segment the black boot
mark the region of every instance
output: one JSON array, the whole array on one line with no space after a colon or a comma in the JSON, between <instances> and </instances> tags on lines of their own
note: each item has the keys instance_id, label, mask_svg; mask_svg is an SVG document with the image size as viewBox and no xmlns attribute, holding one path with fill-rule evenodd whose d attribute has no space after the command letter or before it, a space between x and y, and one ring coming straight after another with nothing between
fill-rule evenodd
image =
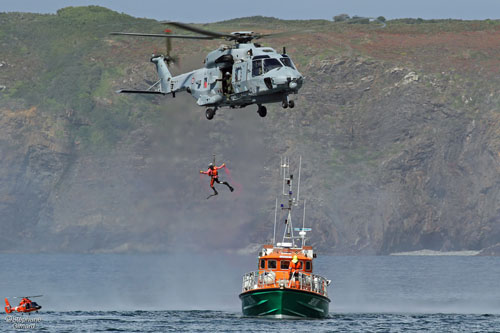
<instances>
[{"instance_id":1,"label":"black boot","mask_svg":"<svg viewBox=\"0 0 500 333\"><path fill-rule=\"evenodd\" d=\"M228 186L228 187L232 193L234 190L234 188L233 187L228 184L230 183L224 182L225 185Z\"/></svg>"},{"instance_id":2,"label":"black boot","mask_svg":"<svg viewBox=\"0 0 500 333\"><path fill-rule=\"evenodd\" d=\"M207 199L212 198L210 197L218 195L218 193L214 187L212 187L212 188L214 192L214 194L210 195L205 199Z\"/></svg>"}]
</instances>

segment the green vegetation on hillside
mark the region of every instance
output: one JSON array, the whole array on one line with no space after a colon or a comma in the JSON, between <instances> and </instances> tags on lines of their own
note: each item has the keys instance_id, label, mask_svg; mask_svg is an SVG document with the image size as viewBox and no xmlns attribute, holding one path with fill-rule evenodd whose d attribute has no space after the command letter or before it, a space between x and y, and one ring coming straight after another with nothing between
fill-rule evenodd
<instances>
[{"instance_id":1,"label":"green vegetation on hillside","mask_svg":"<svg viewBox=\"0 0 500 333\"><path fill-rule=\"evenodd\" d=\"M88 7L70 7L59 10L56 15L14 14L1 14L3 23L0 28L1 43L9 45L8 62L16 67L28 67L29 71L20 72L9 85L1 99L22 99L29 105L35 105L41 109L58 116L71 117L69 131L74 140L86 149L109 149L128 131L136 125L138 115L132 111L132 107L126 99L114 97L114 81L123 76L128 56L121 58L107 41L109 32L129 29L132 21L135 28L150 31L157 25L156 21L135 19L127 15L117 13L101 7L90 6ZM105 95L110 99L104 106L100 101ZM146 106L144 113L152 108Z\"/></svg>"}]
</instances>

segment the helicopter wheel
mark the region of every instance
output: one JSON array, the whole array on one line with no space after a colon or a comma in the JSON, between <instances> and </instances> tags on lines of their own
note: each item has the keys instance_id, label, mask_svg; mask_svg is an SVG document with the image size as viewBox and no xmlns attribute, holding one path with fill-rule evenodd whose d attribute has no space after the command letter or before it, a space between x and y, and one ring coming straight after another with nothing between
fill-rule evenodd
<instances>
[{"instance_id":1,"label":"helicopter wheel","mask_svg":"<svg viewBox=\"0 0 500 333\"><path fill-rule=\"evenodd\" d=\"M289 104L286 100L282 102L282 106L285 110L289 105Z\"/></svg>"},{"instance_id":2,"label":"helicopter wheel","mask_svg":"<svg viewBox=\"0 0 500 333\"><path fill-rule=\"evenodd\" d=\"M267 114L267 110L265 106L259 106L258 111L257 111L260 117L265 117Z\"/></svg>"},{"instance_id":3,"label":"helicopter wheel","mask_svg":"<svg viewBox=\"0 0 500 333\"><path fill-rule=\"evenodd\" d=\"M288 102L288 106L291 108L294 108L295 104L293 100L291 100Z\"/></svg>"},{"instance_id":4,"label":"helicopter wheel","mask_svg":"<svg viewBox=\"0 0 500 333\"><path fill-rule=\"evenodd\" d=\"M214 109L208 108L206 111L206 118L209 120L213 119L213 118L215 115L216 111Z\"/></svg>"}]
</instances>

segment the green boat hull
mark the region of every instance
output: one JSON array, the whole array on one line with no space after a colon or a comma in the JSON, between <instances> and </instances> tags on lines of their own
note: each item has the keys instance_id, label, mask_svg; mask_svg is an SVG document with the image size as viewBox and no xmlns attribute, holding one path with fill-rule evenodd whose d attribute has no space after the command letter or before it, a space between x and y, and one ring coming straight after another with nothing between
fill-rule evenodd
<instances>
[{"instance_id":1,"label":"green boat hull","mask_svg":"<svg viewBox=\"0 0 500 333\"><path fill-rule=\"evenodd\" d=\"M271 289L261 289L248 291L239 295L242 302L242 311L244 316L261 317L286 318L324 318L328 315L330 299L312 292L293 289L285 289L273 288Z\"/></svg>"}]
</instances>

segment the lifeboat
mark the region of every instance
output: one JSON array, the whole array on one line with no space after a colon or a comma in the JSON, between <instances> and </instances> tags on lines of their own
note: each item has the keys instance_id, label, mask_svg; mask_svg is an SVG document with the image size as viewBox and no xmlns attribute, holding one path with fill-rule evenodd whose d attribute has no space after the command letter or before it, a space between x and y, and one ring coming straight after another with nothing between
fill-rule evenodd
<instances>
[{"instance_id":1,"label":"lifeboat","mask_svg":"<svg viewBox=\"0 0 500 333\"><path fill-rule=\"evenodd\" d=\"M289 174L289 160L282 159L283 188L288 187L288 191L282 193L288 197L287 204L281 204L281 210L286 212L285 227L282 241L276 244L276 217L274 231L273 244L264 244L258 254L258 270L247 273L243 276L242 292L239 296L242 303L242 311L244 316L282 318L324 318L328 315L330 302L327 291L330 281L323 277L313 273L313 260L317 257L311 246L306 246L306 234L312 228L305 228L305 201L304 205L304 215L302 228L294 228L292 224L292 208L298 204L299 198L294 198L292 190L293 175ZM300 183L300 173L297 193L299 193ZM298 233L297 237L294 232Z\"/></svg>"}]
</instances>

